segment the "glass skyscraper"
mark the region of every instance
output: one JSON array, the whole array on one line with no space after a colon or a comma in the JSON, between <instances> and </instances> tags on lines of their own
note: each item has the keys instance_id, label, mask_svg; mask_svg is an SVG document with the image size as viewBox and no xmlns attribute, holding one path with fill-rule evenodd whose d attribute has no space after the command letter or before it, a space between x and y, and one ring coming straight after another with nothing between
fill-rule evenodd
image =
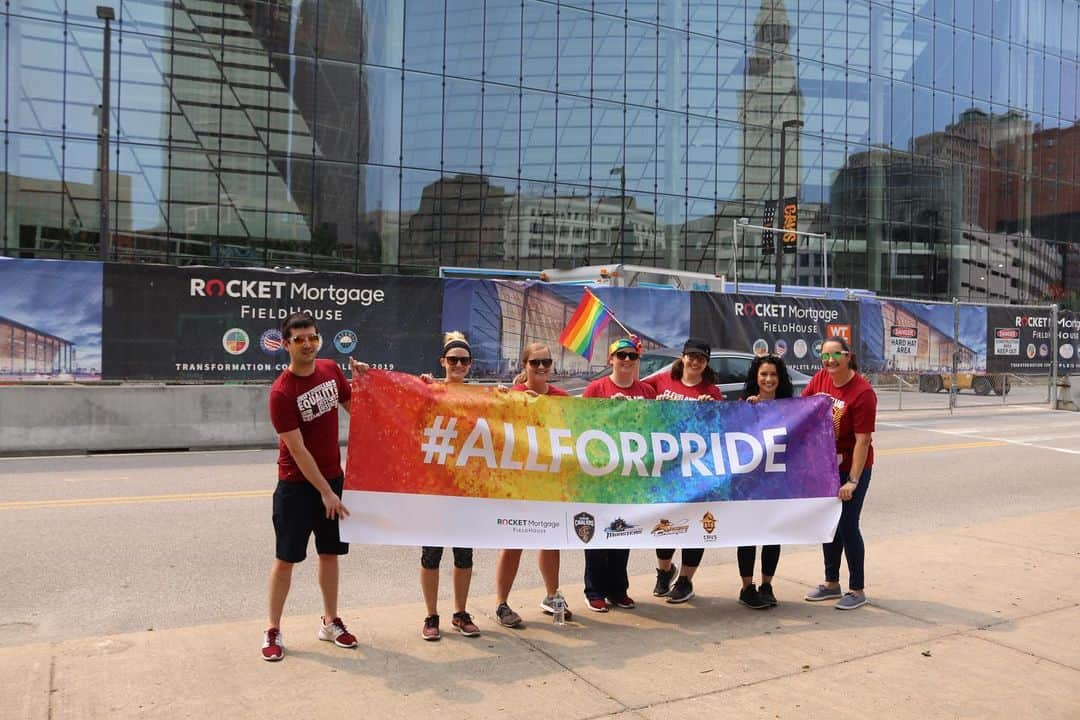
<instances>
[{"instance_id":1,"label":"glass skyscraper","mask_svg":"<svg viewBox=\"0 0 1080 720\"><path fill-rule=\"evenodd\" d=\"M797 206L797 228L828 236L804 240L784 260L784 282L868 288L887 295L1022 302L1049 301L1080 288L1080 10L1077 0L321 0L272 1L115 0L112 39L110 170L112 255L122 261L307 267L368 272L431 272L440 265L532 269L618 262L730 274L737 263L741 280L772 281L775 266L759 231L745 230L733 243L733 223L779 221L785 204ZM29 257L98 257L103 27L90 0L10 0L0 38L3 138L0 172L3 255Z\"/></svg>"}]
</instances>

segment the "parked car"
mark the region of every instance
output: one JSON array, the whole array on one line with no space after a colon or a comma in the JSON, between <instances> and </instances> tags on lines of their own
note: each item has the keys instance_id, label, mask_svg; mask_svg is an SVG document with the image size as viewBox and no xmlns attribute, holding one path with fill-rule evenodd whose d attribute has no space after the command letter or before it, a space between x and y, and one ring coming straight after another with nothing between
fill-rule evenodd
<instances>
[{"instance_id":1,"label":"parked car","mask_svg":"<svg viewBox=\"0 0 1080 720\"><path fill-rule=\"evenodd\" d=\"M988 395L992 393L997 395L1008 394L1011 388L1011 384L1007 375L1003 374L975 373L967 371L957 372L957 390L971 389L978 395ZM948 390L952 384L952 373L928 373L919 375L919 391L929 393L936 393L943 389Z\"/></svg>"},{"instance_id":2,"label":"parked car","mask_svg":"<svg viewBox=\"0 0 1080 720\"><path fill-rule=\"evenodd\" d=\"M725 400L736 400L741 398L748 370L755 356L751 353L722 349L712 349L709 363L718 376L718 386ZM681 355L681 348L668 347L648 350L642 356L639 377L643 380L662 373L669 373L672 365ZM794 390L794 395L798 397L811 380L810 376L788 367ZM611 371L610 366L590 377L594 380L608 375ZM581 394L579 390L571 393Z\"/></svg>"}]
</instances>

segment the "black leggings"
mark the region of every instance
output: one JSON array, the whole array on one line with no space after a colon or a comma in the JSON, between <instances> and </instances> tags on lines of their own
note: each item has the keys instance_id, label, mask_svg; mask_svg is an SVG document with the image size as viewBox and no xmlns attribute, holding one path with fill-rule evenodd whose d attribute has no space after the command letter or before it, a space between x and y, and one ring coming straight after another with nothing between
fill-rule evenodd
<instances>
[{"instance_id":1,"label":"black leggings","mask_svg":"<svg viewBox=\"0 0 1080 720\"><path fill-rule=\"evenodd\" d=\"M756 546L740 546L737 550L737 556L740 576L752 578L754 573ZM762 575L771 578L775 573L780 553L780 545L767 545L762 547Z\"/></svg>"},{"instance_id":2,"label":"black leggings","mask_svg":"<svg viewBox=\"0 0 1080 720\"><path fill-rule=\"evenodd\" d=\"M704 549L683 548L681 556L683 567L699 567L703 557ZM656 549L656 558L663 560L670 560L674 557L675 549Z\"/></svg>"},{"instance_id":3,"label":"black leggings","mask_svg":"<svg viewBox=\"0 0 1080 720\"><path fill-rule=\"evenodd\" d=\"M421 556L421 566L425 569L438 569L440 565L444 549L443 547L435 547L423 546ZM473 550L470 548L458 548L453 548L454 564L456 568L465 569L469 569L473 567Z\"/></svg>"}]
</instances>

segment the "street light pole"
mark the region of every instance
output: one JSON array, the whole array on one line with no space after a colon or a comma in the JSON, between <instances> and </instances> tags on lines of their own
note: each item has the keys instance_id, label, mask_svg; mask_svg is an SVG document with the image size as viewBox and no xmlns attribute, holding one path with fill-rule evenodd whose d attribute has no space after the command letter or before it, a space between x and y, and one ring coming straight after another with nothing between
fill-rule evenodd
<instances>
[{"instance_id":1,"label":"street light pole","mask_svg":"<svg viewBox=\"0 0 1080 720\"><path fill-rule=\"evenodd\" d=\"M111 21L115 19L115 10L109 6L97 6L96 13L98 18L104 20L102 85L102 97L99 142L99 193L100 215L99 242L100 258L103 262L108 260L110 252L110 239L109 194L110 190L109 167L109 157L111 86Z\"/></svg>"},{"instance_id":2,"label":"street light pole","mask_svg":"<svg viewBox=\"0 0 1080 720\"><path fill-rule=\"evenodd\" d=\"M620 220L618 234L618 238L620 257L620 265L625 265L625 218L626 204L625 189L626 185L625 178L625 166L618 166L610 171L609 175L619 174L620 183Z\"/></svg>"},{"instance_id":3,"label":"street light pole","mask_svg":"<svg viewBox=\"0 0 1080 720\"><path fill-rule=\"evenodd\" d=\"M785 196L786 134L788 127L796 129L803 127L803 121L795 119L789 119L782 122L781 131L779 177L779 197L777 202L774 225L778 227L782 225ZM775 257L775 292L780 293L782 289L783 252L782 241L783 235L779 234L780 242L774 240L773 244Z\"/></svg>"}]
</instances>

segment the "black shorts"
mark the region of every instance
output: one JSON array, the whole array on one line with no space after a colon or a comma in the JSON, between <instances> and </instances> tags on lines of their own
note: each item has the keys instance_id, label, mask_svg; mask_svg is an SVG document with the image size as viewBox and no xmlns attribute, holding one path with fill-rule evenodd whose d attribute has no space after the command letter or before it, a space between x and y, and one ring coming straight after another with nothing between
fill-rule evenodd
<instances>
[{"instance_id":1,"label":"black shorts","mask_svg":"<svg viewBox=\"0 0 1080 720\"><path fill-rule=\"evenodd\" d=\"M348 553L348 544L340 541L338 519L326 519L326 511L318 490L308 482L287 482L279 480L273 496L273 521L276 539L276 557L284 562L297 563L305 560L309 537L314 533L317 553L321 555L343 555ZM343 488L343 476L329 480L330 487L340 498Z\"/></svg>"}]
</instances>

